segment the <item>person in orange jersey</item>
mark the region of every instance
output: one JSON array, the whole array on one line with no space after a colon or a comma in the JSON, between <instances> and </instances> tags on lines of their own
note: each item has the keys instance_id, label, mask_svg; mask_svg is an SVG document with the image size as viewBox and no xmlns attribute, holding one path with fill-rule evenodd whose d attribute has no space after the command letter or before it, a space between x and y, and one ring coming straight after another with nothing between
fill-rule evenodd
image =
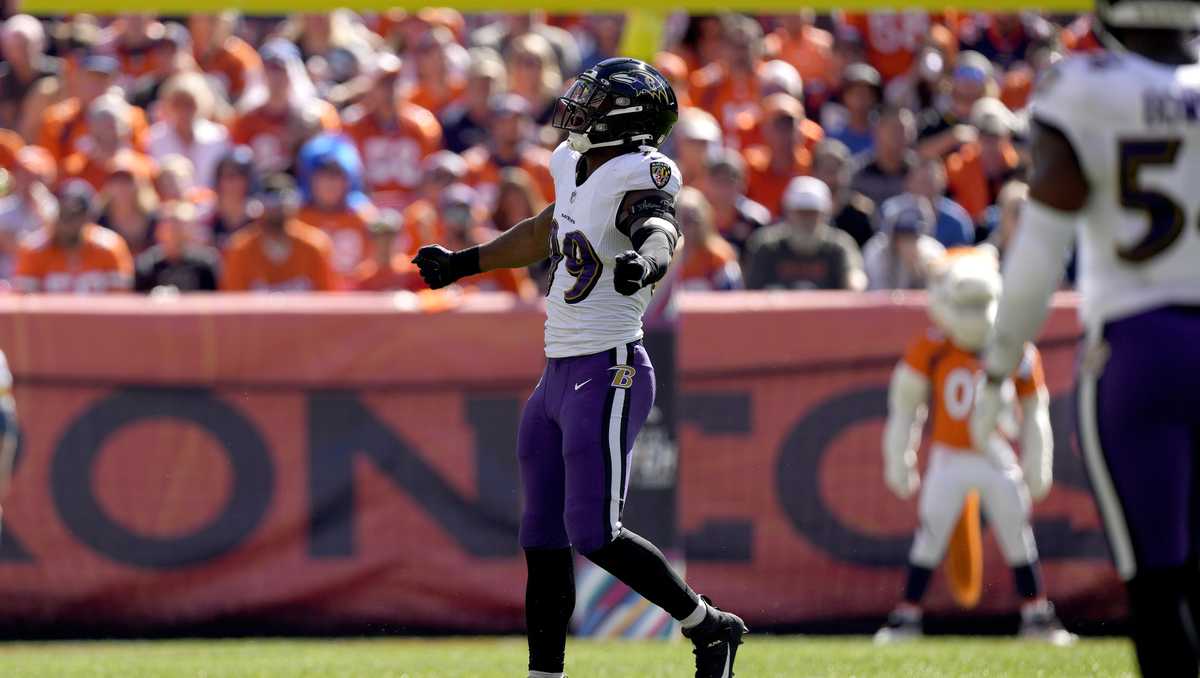
<instances>
[{"instance_id":1,"label":"person in orange jersey","mask_svg":"<svg viewBox=\"0 0 1200 678\"><path fill-rule=\"evenodd\" d=\"M479 197L476 191L464 184L456 184L446 189L439 200L438 211L441 218L446 247L452 247L457 251L491 240L496 234L483 226L480 219ZM534 301L538 296L538 289L526 268L505 268L490 271L466 279L457 283L465 291L503 291L515 294L524 301Z\"/></svg>"},{"instance_id":2,"label":"person in orange jersey","mask_svg":"<svg viewBox=\"0 0 1200 678\"><path fill-rule=\"evenodd\" d=\"M439 242L443 237L442 227L437 208L442 192L451 185L465 181L468 171L466 163L458 154L448 151L439 151L426 158L421 167L422 179L415 199L402 212L403 227L397 244L398 250L414 254L422 246Z\"/></svg>"},{"instance_id":3,"label":"person in orange jersey","mask_svg":"<svg viewBox=\"0 0 1200 678\"><path fill-rule=\"evenodd\" d=\"M900 11L875 11L867 13L847 13L840 16L839 31L844 38L856 39L864 46L868 62L879 71L885 82L908 71L912 65L916 51L920 48L930 30L932 23L929 13L919 10Z\"/></svg>"},{"instance_id":4,"label":"person in orange jersey","mask_svg":"<svg viewBox=\"0 0 1200 678\"><path fill-rule=\"evenodd\" d=\"M979 99L972 111L971 124L977 131L977 140L963 145L959 150L949 155L945 160L948 194L966 210L977 224L982 222L990 205L994 204L1003 185L1017 175L1021 162L1020 157L1012 142L1012 133L1017 123L1015 116L996 98Z\"/></svg>"},{"instance_id":5,"label":"person in orange jersey","mask_svg":"<svg viewBox=\"0 0 1200 678\"><path fill-rule=\"evenodd\" d=\"M308 203L298 212L297 218L304 223L318 228L331 238L333 246L333 268L342 277L350 276L354 271L370 254L371 241L367 229L368 224L374 219L374 207L368 204L356 209L349 204L350 182L346 169L334 154L318 157L313 169Z\"/></svg>"},{"instance_id":6,"label":"person in orange jersey","mask_svg":"<svg viewBox=\"0 0 1200 678\"><path fill-rule=\"evenodd\" d=\"M234 234L227 245L220 287L223 291L279 292L286 291L330 291L338 289L338 281L332 266L332 242L323 232L296 219L295 214L299 206L299 195L291 178L279 173L265 180L261 191L256 198L255 212L259 214L258 220Z\"/></svg>"},{"instance_id":7,"label":"person in orange jersey","mask_svg":"<svg viewBox=\"0 0 1200 678\"><path fill-rule=\"evenodd\" d=\"M403 227L401 213L390 209L384 209L369 223L367 228L372 240L372 255L355 269L351 279L351 288L358 291L396 291L401 290L414 291L426 288L415 265L410 262L411 254L395 250L397 236Z\"/></svg>"},{"instance_id":8,"label":"person in orange jersey","mask_svg":"<svg viewBox=\"0 0 1200 678\"><path fill-rule=\"evenodd\" d=\"M239 18L238 12L230 10L217 14L199 13L188 16L188 27L192 40L192 54L199 68L208 76L215 79L222 87L227 99L236 104L249 91L260 90L265 87L262 61L255 49L233 33Z\"/></svg>"},{"instance_id":9,"label":"person in orange jersey","mask_svg":"<svg viewBox=\"0 0 1200 678\"><path fill-rule=\"evenodd\" d=\"M748 183L747 197L763 205L775 215L781 214L783 192L793 177L809 174L811 167L811 154L804 143L801 130L805 117L803 106L793 97L780 93L768 97L762 104L762 132L765 144L745 149Z\"/></svg>"},{"instance_id":10,"label":"person in orange jersey","mask_svg":"<svg viewBox=\"0 0 1200 678\"><path fill-rule=\"evenodd\" d=\"M815 25L815 12L810 9L802 9L780 17L780 25L770 34L764 38L764 47L770 57L784 60L796 68L803 80L806 89L817 99L823 101L830 91L837 68L833 52L833 35Z\"/></svg>"},{"instance_id":11,"label":"person in orange jersey","mask_svg":"<svg viewBox=\"0 0 1200 678\"><path fill-rule=\"evenodd\" d=\"M344 114L345 132L354 142L362 158L367 190L373 202L380 206L401 209L412 200L412 191L417 187L421 177L420 169L423 158L439 149L441 144L441 126L428 110L396 97L401 64L395 56L386 54L380 56L374 67L373 83L360 103L346 110Z\"/></svg>"},{"instance_id":12,"label":"person in orange jersey","mask_svg":"<svg viewBox=\"0 0 1200 678\"><path fill-rule=\"evenodd\" d=\"M86 182L76 180L66 183L58 194L58 215L51 227L32 234L24 240L18 253L13 282L15 290L27 293L45 292L87 294L131 290L133 273L132 256L120 235L93 223L95 192Z\"/></svg>"},{"instance_id":13,"label":"person in orange jersey","mask_svg":"<svg viewBox=\"0 0 1200 678\"><path fill-rule=\"evenodd\" d=\"M680 225L683 238L682 263L679 279L683 289L696 290L721 290L740 289L743 285L737 250L721 236L714 225L712 208L705 196L697 189L686 186L680 190L675 202L676 217Z\"/></svg>"},{"instance_id":14,"label":"person in orange jersey","mask_svg":"<svg viewBox=\"0 0 1200 678\"><path fill-rule=\"evenodd\" d=\"M72 70L69 78L68 97L44 110L38 132L37 143L48 150L59 164L71 154L83 150L79 142L89 133L87 113L93 101L108 92L114 86L118 63L114 58L100 55L91 55L80 58ZM145 152L148 140L148 124L144 111L133 106L129 113L129 134L133 147L140 152Z\"/></svg>"},{"instance_id":15,"label":"person in orange jersey","mask_svg":"<svg viewBox=\"0 0 1200 678\"><path fill-rule=\"evenodd\" d=\"M58 206L57 201L50 188L55 185L56 171L53 160L45 149L35 146L26 146L17 151L10 168L9 194L0 199L0 280L8 280L12 275L20 243L26 237L52 224L56 217Z\"/></svg>"},{"instance_id":16,"label":"person in orange jersey","mask_svg":"<svg viewBox=\"0 0 1200 678\"><path fill-rule=\"evenodd\" d=\"M254 151L256 168L263 174L287 170L293 165L298 148L308 139L323 130L331 132L339 131L341 126L336 109L331 105L318 97L315 87L309 77L295 45L279 39L271 39L259 51L264 64L266 87L258 101L248 99L242 103L250 109L234 120L230 128L230 138L234 145L247 145Z\"/></svg>"},{"instance_id":17,"label":"person in orange jersey","mask_svg":"<svg viewBox=\"0 0 1200 678\"><path fill-rule=\"evenodd\" d=\"M917 638L923 629L921 603L934 571L950 547L951 589L960 604L973 607L981 593L982 573L978 508L963 510L970 494L976 492L1013 574L1017 592L1023 598L1021 635L1057 644L1073 643L1075 637L1063 629L1045 595L1030 519L1031 503L1047 495L1052 483L1053 437L1050 427L1049 402L1040 356L1034 346L1027 343L1022 363L1008 381L1009 412L984 451L973 446L969 426L975 391L983 376L978 356L995 324L1001 285L998 261L993 247L952 249L937 265L931 285L929 313L934 325L915 338L894 370L889 391L889 413L883 437L885 480L891 492L906 500L921 488L918 510L920 523L909 554L908 576L903 599L875 637L880 644ZM932 408L931 456L923 483L917 471L917 453L925 415ZM1019 462L1008 437L1017 437L1022 455Z\"/></svg>"},{"instance_id":18,"label":"person in orange jersey","mask_svg":"<svg viewBox=\"0 0 1200 678\"><path fill-rule=\"evenodd\" d=\"M461 75L451 68L448 51L456 47L453 34L448 29L437 27L424 34L417 45L416 56L416 80L404 93L403 98L413 104L421 107L440 117L447 105L459 98L465 90L465 82Z\"/></svg>"},{"instance_id":19,"label":"person in orange jersey","mask_svg":"<svg viewBox=\"0 0 1200 678\"><path fill-rule=\"evenodd\" d=\"M462 155L468 166L467 183L479 191L481 203L489 207L494 206L501 172L503 168L513 166L520 167L531 175L539 189L542 199L548 202L554 195L553 181L549 169L550 152L534 142L534 123L529 105L525 99L515 94L505 94L494 97L491 103L492 115L489 127L489 135L485 143L468 150Z\"/></svg>"},{"instance_id":20,"label":"person in orange jersey","mask_svg":"<svg viewBox=\"0 0 1200 678\"><path fill-rule=\"evenodd\" d=\"M745 111L757 108L761 101L760 82L760 68L763 63L761 26L753 18L737 15L728 15L722 19L722 48L719 60L691 72L689 93L693 105L702 108L714 116L728 135L734 134L738 115Z\"/></svg>"},{"instance_id":21,"label":"person in orange jersey","mask_svg":"<svg viewBox=\"0 0 1200 678\"><path fill-rule=\"evenodd\" d=\"M78 143L81 149L67 157L62 163L62 180L83 179L96 190L101 190L111 176L118 168L127 170L142 180L150 180L155 172L155 164L151 158L134 148L131 137L134 106L130 106L118 93L108 93L92 101L87 110L87 135Z\"/></svg>"}]
</instances>

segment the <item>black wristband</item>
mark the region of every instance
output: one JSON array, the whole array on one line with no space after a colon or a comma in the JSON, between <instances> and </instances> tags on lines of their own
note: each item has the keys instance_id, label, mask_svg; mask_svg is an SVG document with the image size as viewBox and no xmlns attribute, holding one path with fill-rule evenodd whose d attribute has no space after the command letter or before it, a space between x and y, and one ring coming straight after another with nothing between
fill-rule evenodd
<instances>
[{"instance_id":1,"label":"black wristband","mask_svg":"<svg viewBox=\"0 0 1200 678\"><path fill-rule=\"evenodd\" d=\"M449 262L450 271L455 279L477 274L481 272L480 257L480 247L477 245L452 253Z\"/></svg>"}]
</instances>

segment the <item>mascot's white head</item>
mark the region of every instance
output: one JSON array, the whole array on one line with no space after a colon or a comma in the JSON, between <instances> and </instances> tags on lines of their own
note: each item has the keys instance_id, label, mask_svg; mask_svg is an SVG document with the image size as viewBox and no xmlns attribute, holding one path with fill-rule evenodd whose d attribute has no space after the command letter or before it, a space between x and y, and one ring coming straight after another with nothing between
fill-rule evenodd
<instances>
[{"instance_id":1,"label":"mascot's white head","mask_svg":"<svg viewBox=\"0 0 1200 678\"><path fill-rule=\"evenodd\" d=\"M990 244L977 247L952 248L934 265L929 286L929 312L933 321L959 348L971 352L983 350L995 323L1001 287L1001 278L996 250Z\"/></svg>"}]
</instances>

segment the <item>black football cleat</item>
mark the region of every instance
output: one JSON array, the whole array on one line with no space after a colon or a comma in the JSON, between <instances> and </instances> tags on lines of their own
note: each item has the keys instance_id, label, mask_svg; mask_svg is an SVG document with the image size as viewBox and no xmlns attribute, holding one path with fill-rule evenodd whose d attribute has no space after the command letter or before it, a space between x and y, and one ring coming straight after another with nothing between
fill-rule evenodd
<instances>
[{"instance_id":1,"label":"black football cleat","mask_svg":"<svg viewBox=\"0 0 1200 678\"><path fill-rule=\"evenodd\" d=\"M693 642L696 661L695 678L732 678L738 646L743 643L742 636L749 632L742 619L731 613L722 611L715 607L708 598L701 596L709 610L709 617L698 626L681 632Z\"/></svg>"}]
</instances>

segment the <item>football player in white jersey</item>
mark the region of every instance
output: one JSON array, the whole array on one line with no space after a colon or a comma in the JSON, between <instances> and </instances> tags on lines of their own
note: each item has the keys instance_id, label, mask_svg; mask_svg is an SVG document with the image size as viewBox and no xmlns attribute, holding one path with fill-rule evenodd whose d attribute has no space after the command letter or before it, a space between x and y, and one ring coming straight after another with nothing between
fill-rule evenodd
<instances>
[{"instance_id":1,"label":"football player in white jersey","mask_svg":"<svg viewBox=\"0 0 1200 678\"><path fill-rule=\"evenodd\" d=\"M1127 584L1138 660L1144 676L1197 676L1200 530L1200 343L1200 66L1191 41L1200 25L1200 4L1193 0L1098 0L1096 14L1107 52L1066 58L1041 78L1031 101L1033 162L1028 203L1004 268L1004 289L993 339L983 355L988 384L979 390L970 432L978 447L996 432L997 414L1003 407L1000 383L1010 374L1045 318L1048 300L1059 283L1069 250L1078 238L1079 276L1086 341L1079 375L1078 436L1118 571Z\"/></svg>"},{"instance_id":2,"label":"football player in white jersey","mask_svg":"<svg viewBox=\"0 0 1200 678\"><path fill-rule=\"evenodd\" d=\"M567 627L574 607L573 548L679 620L695 647L697 678L732 677L736 652L746 629L740 617L719 610L685 584L656 547L620 525L633 444L651 409L655 386L653 367L642 344L642 318L656 283L664 277L680 238L674 218L674 198L681 186L680 170L658 150L677 119L677 99L668 81L650 66L636 59L614 58L602 62L580 75L559 101L552 124L570 134L550 158L556 201L537 216L519 223L489 243L454 253L436 244L422 248L414 260L429 286L437 289L465 276L499 268L524 267L550 257L552 278L548 293L545 332L546 369L523 412L518 445L524 500L520 539L528 565L526 607L530 678L562 678Z\"/></svg>"}]
</instances>

